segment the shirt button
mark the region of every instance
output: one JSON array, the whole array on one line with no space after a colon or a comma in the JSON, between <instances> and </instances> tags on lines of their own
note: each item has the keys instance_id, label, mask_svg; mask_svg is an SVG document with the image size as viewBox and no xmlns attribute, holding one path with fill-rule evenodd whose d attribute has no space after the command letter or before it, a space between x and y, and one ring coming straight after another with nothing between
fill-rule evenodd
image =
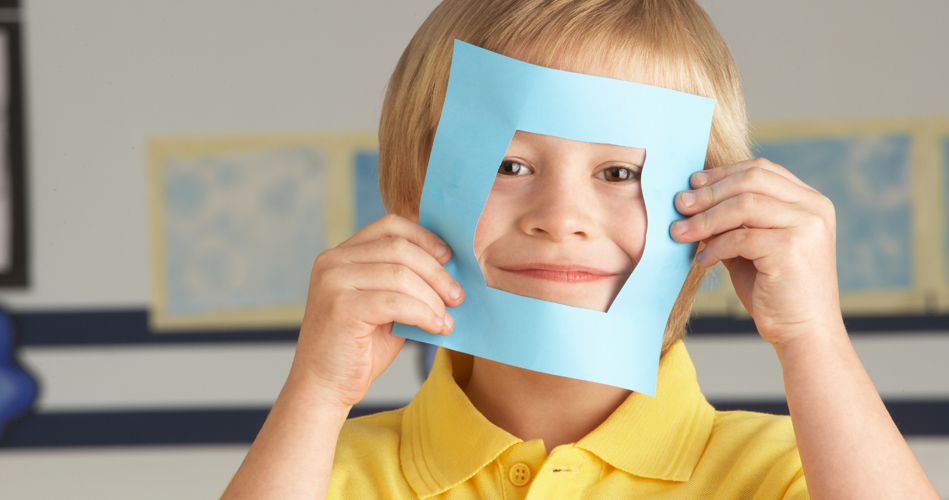
<instances>
[{"instance_id":1,"label":"shirt button","mask_svg":"<svg viewBox=\"0 0 949 500\"><path fill-rule=\"evenodd\" d=\"M509 477L512 483L516 486L525 486L530 480L531 473L529 467L523 463L518 463L511 467L509 473Z\"/></svg>"}]
</instances>

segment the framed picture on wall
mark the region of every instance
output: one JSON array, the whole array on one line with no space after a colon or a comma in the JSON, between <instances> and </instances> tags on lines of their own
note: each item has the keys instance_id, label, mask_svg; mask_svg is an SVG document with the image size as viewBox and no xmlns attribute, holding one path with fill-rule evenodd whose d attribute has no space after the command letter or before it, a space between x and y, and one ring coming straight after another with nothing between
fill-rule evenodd
<instances>
[{"instance_id":1,"label":"framed picture on wall","mask_svg":"<svg viewBox=\"0 0 949 500\"><path fill-rule=\"evenodd\" d=\"M153 297L149 315L151 327L157 331L194 331L269 328L300 328L312 265L319 252L338 245L353 234L354 229L384 213L378 193L376 177L377 145L375 133L333 135L157 138L150 143L153 255Z\"/></svg>"},{"instance_id":2,"label":"framed picture on wall","mask_svg":"<svg viewBox=\"0 0 949 500\"><path fill-rule=\"evenodd\" d=\"M0 16L0 288L20 288L28 285L27 250L26 192L23 87L21 52L21 31L16 16ZM2 9L7 12L13 9Z\"/></svg>"},{"instance_id":3,"label":"framed picture on wall","mask_svg":"<svg viewBox=\"0 0 949 500\"><path fill-rule=\"evenodd\" d=\"M921 118L848 121L821 121L757 124L753 129L756 146L754 154L783 166L800 179L829 198L834 204L836 221L837 276L843 313L850 316L889 315L946 314L949 309L949 189L949 120ZM693 310L700 315L746 315L722 266L718 266L702 287Z\"/></svg>"}]
</instances>

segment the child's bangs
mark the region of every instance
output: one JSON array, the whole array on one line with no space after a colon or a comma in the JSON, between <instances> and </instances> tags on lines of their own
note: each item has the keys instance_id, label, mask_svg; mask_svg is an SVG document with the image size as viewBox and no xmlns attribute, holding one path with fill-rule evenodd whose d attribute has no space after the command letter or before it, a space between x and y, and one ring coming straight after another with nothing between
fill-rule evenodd
<instances>
[{"instance_id":1,"label":"child's bangs","mask_svg":"<svg viewBox=\"0 0 949 500\"><path fill-rule=\"evenodd\" d=\"M531 16L511 16L515 21L506 26L494 26L483 47L529 63L562 70L631 81L714 98L718 94L703 64L703 53L707 51L697 39L696 32L701 33L700 23L674 5L649 2L611 2L578 11L567 8L536 12Z\"/></svg>"}]
</instances>

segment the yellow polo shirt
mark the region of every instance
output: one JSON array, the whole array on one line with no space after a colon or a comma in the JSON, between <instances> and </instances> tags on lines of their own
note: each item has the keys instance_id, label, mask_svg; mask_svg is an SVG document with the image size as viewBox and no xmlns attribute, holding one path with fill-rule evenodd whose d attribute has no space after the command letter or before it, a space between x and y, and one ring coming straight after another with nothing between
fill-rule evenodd
<instances>
[{"instance_id":1,"label":"yellow polo shirt","mask_svg":"<svg viewBox=\"0 0 949 500\"><path fill-rule=\"evenodd\" d=\"M660 363L656 397L633 393L603 424L576 443L556 447L548 457L541 439L524 442L491 423L474 408L460 387L470 375L472 357L439 348L431 375L407 408L349 420L343 427L338 442L328 498L353 499L476 499L497 500L590 498L595 499L809 499L790 418L747 412L716 412L700 392L693 365L681 341L667 351Z\"/></svg>"}]
</instances>

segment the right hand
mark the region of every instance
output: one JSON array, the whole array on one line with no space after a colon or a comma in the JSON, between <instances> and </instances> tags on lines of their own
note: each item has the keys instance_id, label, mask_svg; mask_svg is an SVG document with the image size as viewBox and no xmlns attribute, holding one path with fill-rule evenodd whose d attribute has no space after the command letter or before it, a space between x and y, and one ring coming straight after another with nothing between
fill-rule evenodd
<instances>
[{"instance_id":1,"label":"right hand","mask_svg":"<svg viewBox=\"0 0 949 500\"><path fill-rule=\"evenodd\" d=\"M454 329L454 321L445 306L459 306L464 298L463 289L443 267L451 258L451 251L445 242L413 221L397 215L390 214L368 225L336 248L324 251L316 258L311 275L305 312L290 377L315 383L327 403L350 407L363 398L372 382L390 365L406 340L391 334L394 321L415 326L434 334L446 335Z\"/></svg>"}]
</instances>

